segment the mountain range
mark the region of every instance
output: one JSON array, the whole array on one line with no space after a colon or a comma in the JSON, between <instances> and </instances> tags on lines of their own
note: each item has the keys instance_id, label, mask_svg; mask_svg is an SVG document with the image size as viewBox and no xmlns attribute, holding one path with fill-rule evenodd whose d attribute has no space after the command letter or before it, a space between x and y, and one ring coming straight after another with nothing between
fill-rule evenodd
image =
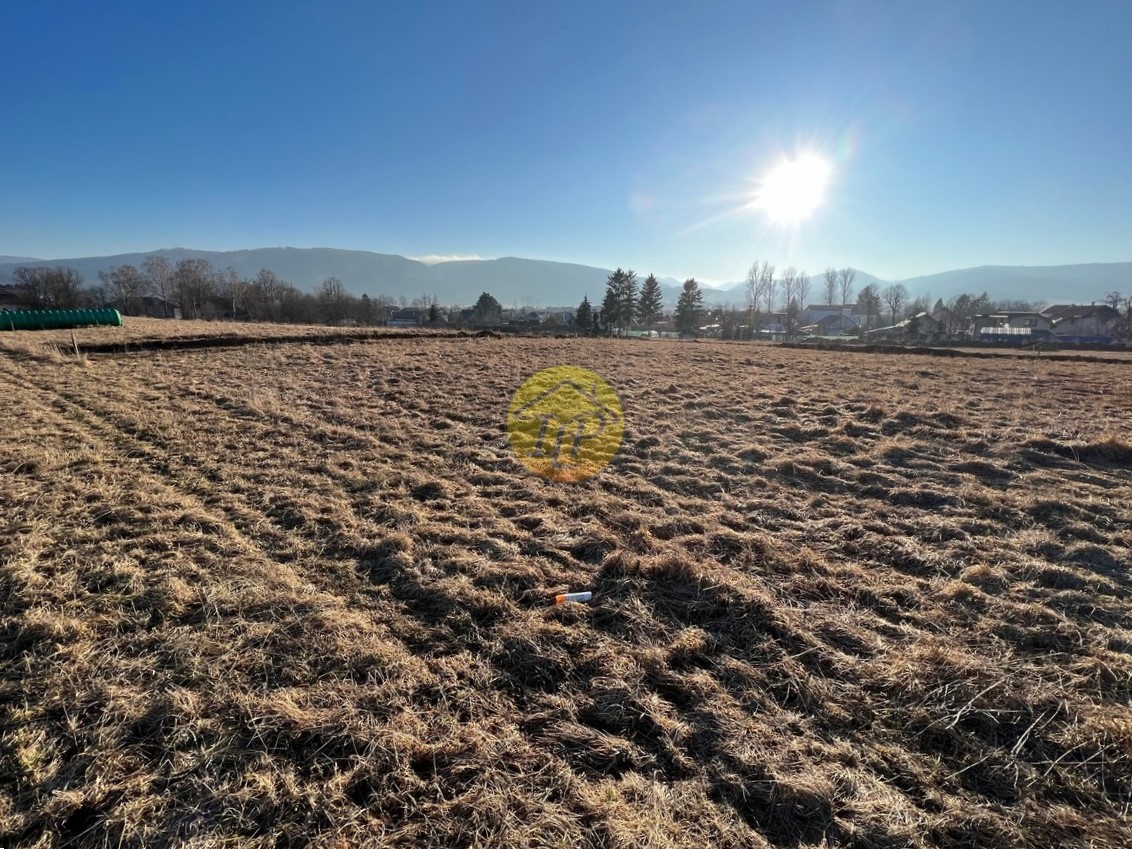
<instances>
[{"instance_id":1,"label":"mountain range","mask_svg":"<svg viewBox=\"0 0 1132 849\"><path fill-rule=\"evenodd\" d=\"M174 264L185 258L207 259L218 269L233 267L241 276L252 277L265 267L300 288L310 290L329 277L338 277L353 294L413 299L427 294L449 305L469 305L485 290L506 306L574 306L587 294L593 303L601 300L610 270L586 265L509 257L486 260L457 260L430 264L398 255L355 250L282 247L219 252L179 248L106 256L44 260L0 255L0 282L9 282L17 266L62 265L74 268L89 282L98 281L98 273L120 265L141 265L148 255L161 254ZM872 283L882 288L892 282L902 282L912 298L927 294L933 300L963 293L989 292L992 299L1084 303L1101 300L1107 291L1118 290L1132 295L1132 262L1051 266L985 266L950 271L891 282L858 270L854 282L855 290ZM702 286L707 304L745 304L744 281ZM673 304L680 290L680 281L669 277L659 277L667 301ZM809 302L821 301L821 273L813 273ZM637 271L641 280L649 272Z\"/></svg>"}]
</instances>

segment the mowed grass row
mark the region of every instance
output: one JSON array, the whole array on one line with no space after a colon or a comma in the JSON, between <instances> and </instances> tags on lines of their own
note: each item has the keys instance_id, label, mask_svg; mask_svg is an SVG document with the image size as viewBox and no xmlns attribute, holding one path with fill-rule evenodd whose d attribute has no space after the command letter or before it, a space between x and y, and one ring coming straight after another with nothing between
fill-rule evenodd
<instances>
[{"instance_id":1,"label":"mowed grass row","mask_svg":"<svg viewBox=\"0 0 1132 849\"><path fill-rule=\"evenodd\" d=\"M783 846L1122 845L1132 839L1132 624L1127 566L1132 555L1132 373L1123 365L846 354L715 343L441 338L87 357L0 354L3 498L0 836L15 846ZM504 424L512 393L534 370L564 363L594 369L617 390L626 414L625 443L609 468L589 482L559 485L530 475L511 453ZM551 606L554 593L592 589L591 605Z\"/></svg>"}]
</instances>

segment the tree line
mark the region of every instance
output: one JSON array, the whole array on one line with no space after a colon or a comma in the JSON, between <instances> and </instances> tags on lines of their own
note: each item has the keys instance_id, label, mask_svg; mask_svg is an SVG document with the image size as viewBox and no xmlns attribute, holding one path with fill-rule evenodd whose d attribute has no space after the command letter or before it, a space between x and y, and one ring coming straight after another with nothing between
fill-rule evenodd
<instances>
[{"instance_id":1,"label":"tree line","mask_svg":"<svg viewBox=\"0 0 1132 849\"><path fill-rule=\"evenodd\" d=\"M674 330L687 335L708 326L723 339L752 339L771 324L788 338L798 335L808 307L815 306L853 312L853 325L862 333L924 314L932 316L944 337L958 337L969 331L976 316L997 310L1041 312L1046 302L994 300L986 293L963 293L932 303L929 293L913 299L902 282L881 286L870 282L855 293L856 270L850 268L827 268L816 282L807 272L790 266L780 271L768 261L756 261L750 266L745 283L746 310L731 306L704 309L703 293L694 277L685 281L672 317ZM604 299L597 307L585 296L575 312L575 328L588 335L622 333L634 326L647 327L657 324L663 316L663 297L658 280L651 273L640 286L634 271L618 268L607 277ZM1113 330L1116 338L1132 342L1132 296L1115 291L1107 293L1103 301L1121 314ZM809 303L810 294L816 284L820 300L815 304Z\"/></svg>"},{"instance_id":2,"label":"tree line","mask_svg":"<svg viewBox=\"0 0 1132 849\"><path fill-rule=\"evenodd\" d=\"M217 269L206 259L183 259L174 264L160 256L150 256L139 267L124 264L99 273L97 284L86 285L77 270L66 267L19 267L12 273L21 306L28 309L62 309L113 306L126 316L151 315L197 319L225 318L284 323L381 324L398 305L422 308L434 322L441 318L438 301L426 295L411 302L404 298L354 296L337 277L328 277L312 292L305 292L265 268L251 278L243 277L232 268Z\"/></svg>"},{"instance_id":3,"label":"tree line","mask_svg":"<svg viewBox=\"0 0 1132 849\"><path fill-rule=\"evenodd\" d=\"M216 269L205 259L183 259L174 264L160 256L150 256L139 267L124 264L98 274L98 284L86 285L77 270L66 267L18 267L13 275L23 308L60 309L113 305L125 315L151 314L189 318L225 318L267 322L377 325L384 323L398 306L419 308L426 323L438 323L445 315L437 300L426 295L416 299L351 294L341 280L331 276L307 293L265 268L249 279L230 268ZM931 314L945 337L961 336L977 316L995 310L1042 310L1045 302L993 301L987 293L964 293L932 303L928 294L912 299L903 284L866 285L854 296L855 270L827 268L816 283L806 272L789 266L780 272L768 261L756 261L749 269L745 284L745 311L734 306L705 309L703 292L694 277L684 282L671 319L676 332L693 334L707 323L724 339L753 339L772 322L787 336L797 335L813 288L817 284L821 307L852 310L862 332L924 313ZM660 281L651 273L640 283L634 271L618 268L609 275L600 306L585 296L574 313L574 329L586 335L621 334L633 327L652 327L666 317ZM1132 340L1132 296L1111 290L1102 301L1120 314L1114 330L1118 339ZM471 322L482 326L501 323L504 311L497 298L484 291L471 310Z\"/></svg>"},{"instance_id":4,"label":"tree line","mask_svg":"<svg viewBox=\"0 0 1132 849\"><path fill-rule=\"evenodd\" d=\"M704 310L704 294L695 278L685 279L673 313L673 328L684 335L694 333L706 320L719 325L725 338L752 338L766 324L781 296L781 301L786 317L796 319L803 312L811 287L811 279L806 272L789 267L777 276L774 266L766 262L755 262L749 271L746 284L747 310L744 323L737 320L739 313L735 308L726 313ZM618 267L607 279L604 297L599 308L595 308L586 295L575 312L575 323L578 329L590 334L615 334L623 332L634 325L645 326L656 324L663 316L663 295L658 279L651 273L639 288L635 272ZM848 297L855 272L846 269L835 273L827 287L829 303L833 303L839 279L843 300Z\"/></svg>"},{"instance_id":5,"label":"tree line","mask_svg":"<svg viewBox=\"0 0 1132 849\"><path fill-rule=\"evenodd\" d=\"M618 334L635 325L647 326L657 324L664 316L664 297L659 281L650 273L641 285L634 271L618 267L607 279L605 292L601 305L595 308L586 295L575 311L574 326L587 335ZM690 278L684 282L674 315L674 325L680 332L694 332L703 312L703 294L695 278Z\"/></svg>"},{"instance_id":6,"label":"tree line","mask_svg":"<svg viewBox=\"0 0 1132 849\"><path fill-rule=\"evenodd\" d=\"M775 318L781 319L788 336L796 331L812 289L812 279L805 271L790 267L777 274L775 266L765 261L756 261L748 272L745 289L747 310L742 316L737 309L705 311L703 293L694 277L686 280L678 297L673 317L673 329L683 334L694 333L706 321L718 326L723 338L753 338ZM622 332L634 325L645 326L657 323L663 317L663 296L658 280L651 273L639 288L635 272L618 267L607 279L604 297L599 308L594 308L587 295L576 310L575 323L578 329L590 334L614 334ZM845 305L852 293L855 270L848 268L838 270L830 268L824 274L824 293L827 304L833 304L838 296Z\"/></svg>"}]
</instances>

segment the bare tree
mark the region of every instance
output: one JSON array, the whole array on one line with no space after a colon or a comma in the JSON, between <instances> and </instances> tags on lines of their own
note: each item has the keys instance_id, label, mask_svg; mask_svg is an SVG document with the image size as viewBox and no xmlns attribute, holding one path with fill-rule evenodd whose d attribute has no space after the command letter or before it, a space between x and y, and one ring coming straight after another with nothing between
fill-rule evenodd
<instances>
[{"instance_id":1,"label":"bare tree","mask_svg":"<svg viewBox=\"0 0 1132 849\"><path fill-rule=\"evenodd\" d=\"M329 277L320 284L317 295L324 320L329 324L334 325L339 323L345 318L348 308L349 296L342 281L335 277Z\"/></svg>"},{"instance_id":2,"label":"bare tree","mask_svg":"<svg viewBox=\"0 0 1132 849\"><path fill-rule=\"evenodd\" d=\"M233 319L247 316L248 297L250 282L242 277L234 267L230 265L223 270L216 273L216 294L225 302L226 310Z\"/></svg>"},{"instance_id":3,"label":"bare tree","mask_svg":"<svg viewBox=\"0 0 1132 849\"><path fill-rule=\"evenodd\" d=\"M800 310L805 311L811 287L811 281L809 275L803 270L798 273L796 281L796 288Z\"/></svg>"},{"instance_id":4,"label":"bare tree","mask_svg":"<svg viewBox=\"0 0 1132 849\"><path fill-rule=\"evenodd\" d=\"M760 311L760 307L764 307L763 312L771 311L774 294L774 267L765 261L756 261L749 269L747 280L747 298L749 310L756 313Z\"/></svg>"},{"instance_id":5,"label":"bare tree","mask_svg":"<svg viewBox=\"0 0 1132 849\"><path fill-rule=\"evenodd\" d=\"M147 256L142 265L142 272L148 282L151 292L155 293L162 300L165 317L169 317L171 302L174 298L173 285L173 271L167 259L159 255Z\"/></svg>"},{"instance_id":6,"label":"bare tree","mask_svg":"<svg viewBox=\"0 0 1132 849\"><path fill-rule=\"evenodd\" d=\"M947 336L952 337L969 336L973 329L975 316L982 314L992 306L988 294L984 291L979 297L966 293L951 297L946 303L937 304L937 310L933 317L940 321Z\"/></svg>"},{"instance_id":7,"label":"bare tree","mask_svg":"<svg viewBox=\"0 0 1132 849\"><path fill-rule=\"evenodd\" d=\"M908 294L906 287L900 283L894 283L884 288L880 293L881 298L888 307L891 313L891 322L894 326L897 322L900 308L907 298Z\"/></svg>"},{"instance_id":8,"label":"bare tree","mask_svg":"<svg viewBox=\"0 0 1132 849\"><path fill-rule=\"evenodd\" d=\"M757 311L762 298L762 294L759 276L759 262L755 261L751 266L748 272L746 280L746 300L749 315Z\"/></svg>"},{"instance_id":9,"label":"bare tree","mask_svg":"<svg viewBox=\"0 0 1132 849\"><path fill-rule=\"evenodd\" d=\"M847 303L853 292L853 284L855 277L855 271L851 268L847 267L837 271L838 279L838 284L842 307Z\"/></svg>"},{"instance_id":10,"label":"bare tree","mask_svg":"<svg viewBox=\"0 0 1132 849\"><path fill-rule=\"evenodd\" d=\"M302 291L292 284L285 281L279 281L279 294L278 299L279 321L294 324L315 324L319 319L318 300L309 293Z\"/></svg>"},{"instance_id":11,"label":"bare tree","mask_svg":"<svg viewBox=\"0 0 1132 849\"><path fill-rule=\"evenodd\" d=\"M763 312L759 309L768 299L767 288L770 282L767 273L768 265L764 260L761 264L757 260L751 266L748 272L746 286L748 314L748 335L753 336L758 333L762 326ZM774 277L772 268L769 277Z\"/></svg>"},{"instance_id":12,"label":"bare tree","mask_svg":"<svg viewBox=\"0 0 1132 849\"><path fill-rule=\"evenodd\" d=\"M63 309L71 309L80 305L81 298L82 276L77 270L67 267L55 267L46 270L46 282L49 301L54 308Z\"/></svg>"},{"instance_id":13,"label":"bare tree","mask_svg":"<svg viewBox=\"0 0 1132 849\"><path fill-rule=\"evenodd\" d=\"M182 317L187 319L204 317L209 311L209 299L216 295L217 285L216 274L210 262L204 259L183 259L177 263L173 273L173 282L176 299L181 309Z\"/></svg>"},{"instance_id":14,"label":"bare tree","mask_svg":"<svg viewBox=\"0 0 1132 849\"><path fill-rule=\"evenodd\" d=\"M60 266L52 267L18 267L13 274L16 284L22 291L21 299L24 306L34 309L71 309L80 305L83 278L80 273L73 268Z\"/></svg>"},{"instance_id":15,"label":"bare tree","mask_svg":"<svg viewBox=\"0 0 1132 849\"><path fill-rule=\"evenodd\" d=\"M802 311L798 297L795 295L786 297L786 303L783 316L783 325L788 338L792 338L796 336L798 328L800 324L800 318ZM796 280L793 285L796 289Z\"/></svg>"},{"instance_id":16,"label":"bare tree","mask_svg":"<svg viewBox=\"0 0 1132 849\"><path fill-rule=\"evenodd\" d=\"M143 312L143 298L152 292L150 281L139 269L131 265L115 266L108 272L100 271L98 276L103 285L107 288L110 298L117 303L117 307L123 314L137 316Z\"/></svg>"},{"instance_id":17,"label":"bare tree","mask_svg":"<svg viewBox=\"0 0 1132 849\"><path fill-rule=\"evenodd\" d=\"M864 310L865 316L864 330L867 332L871 327L872 323L872 319L874 315L879 315L882 303L882 299L874 284L870 284L862 288L858 296L858 302Z\"/></svg>"},{"instance_id":18,"label":"bare tree","mask_svg":"<svg viewBox=\"0 0 1132 849\"><path fill-rule=\"evenodd\" d=\"M283 321L284 303L288 298L287 283L279 279L275 272L268 268L261 268L255 278L255 287L260 300L260 307L264 317L269 321Z\"/></svg>"},{"instance_id":19,"label":"bare tree","mask_svg":"<svg viewBox=\"0 0 1132 849\"><path fill-rule=\"evenodd\" d=\"M107 308L111 306L113 300L110 288L105 284L101 282L100 283L89 286L83 291L81 300L84 306L99 308Z\"/></svg>"},{"instance_id":20,"label":"bare tree","mask_svg":"<svg viewBox=\"0 0 1132 849\"><path fill-rule=\"evenodd\" d=\"M825 303L832 306L837 296L839 275L837 269L830 267L825 270L823 275L824 281L824 289Z\"/></svg>"},{"instance_id":21,"label":"bare tree","mask_svg":"<svg viewBox=\"0 0 1132 849\"><path fill-rule=\"evenodd\" d=\"M376 312L376 318L379 324L383 325L388 321L393 309L394 302L391 296L380 294L372 301Z\"/></svg>"},{"instance_id":22,"label":"bare tree","mask_svg":"<svg viewBox=\"0 0 1132 849\"><path fill-rule=\"evenodd\" d=\"M797 279L797 270L791 266L782 271L780 280L782 288L783 294L784 311L789 310L792 301L797 300L797 291L796 287Z\"/></svg>"},{"instance_id":23,"label":"bare tree","mask_svg":"<svg viewBox=\"0 0 1132 849\"><path fill-rule=\"evenodd\" d=\"M36 309L45 308L48 304L47 298L46 281L41 268L21 266L15 269L13 273L13 278L20 293L20 305L29 309Z\"/></svg>"},{"instance_id":24,"label":"bare tree","mask_svg":"<svg viewBox=\"0 0 1132 849\"><path fill-rule=\"evenodd\" d=\"M1108 306L1119 311L1123 298L1121 294L1117 289L1106 293L1103 299L1103 303Z\"/></svg>"},{"instance_id":25,"label":"bare tree","mask_svg":"<svg viewBox=\"0 0 1132 849\"><path fill-rule=\"evenodd\" d=\"M777 289L777 281L775 277L775 267L764 260L759 271L759 279L766 305L766 312L772 312Z\"/></svg>"},{"instance_id":26,"label":"bare tree","mask_svg":"<svg viewBox=\"0 0 1132 849\"><path fill-rule=\"evenodd\" d=\"M1117 339L1127 343L1132 342L1132 294L1123 299L1123 313L1114 324L1113 329L1113 334ZM1119 309L1120 305L1118 302L1116 309Z\"/></svg>"}]
</instances>

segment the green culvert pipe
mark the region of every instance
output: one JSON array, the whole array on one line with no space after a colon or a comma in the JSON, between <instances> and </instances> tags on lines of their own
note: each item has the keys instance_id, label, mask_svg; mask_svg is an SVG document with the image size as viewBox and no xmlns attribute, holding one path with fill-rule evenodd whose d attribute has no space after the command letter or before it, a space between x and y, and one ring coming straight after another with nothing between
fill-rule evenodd
<instances>
[{"instance_id":1,"label":"green culvert pipe","mask_svg":"<svg viewBox=\"0 0 1132 849\"><path fill-rule=\"evenodd\" d=\"M122 326L123 322L122 317L118 310L110 308L94 309L17 310L0 312L0 330L21 330L60 329L93 326Z\"/></svg>"}]
</instances>

